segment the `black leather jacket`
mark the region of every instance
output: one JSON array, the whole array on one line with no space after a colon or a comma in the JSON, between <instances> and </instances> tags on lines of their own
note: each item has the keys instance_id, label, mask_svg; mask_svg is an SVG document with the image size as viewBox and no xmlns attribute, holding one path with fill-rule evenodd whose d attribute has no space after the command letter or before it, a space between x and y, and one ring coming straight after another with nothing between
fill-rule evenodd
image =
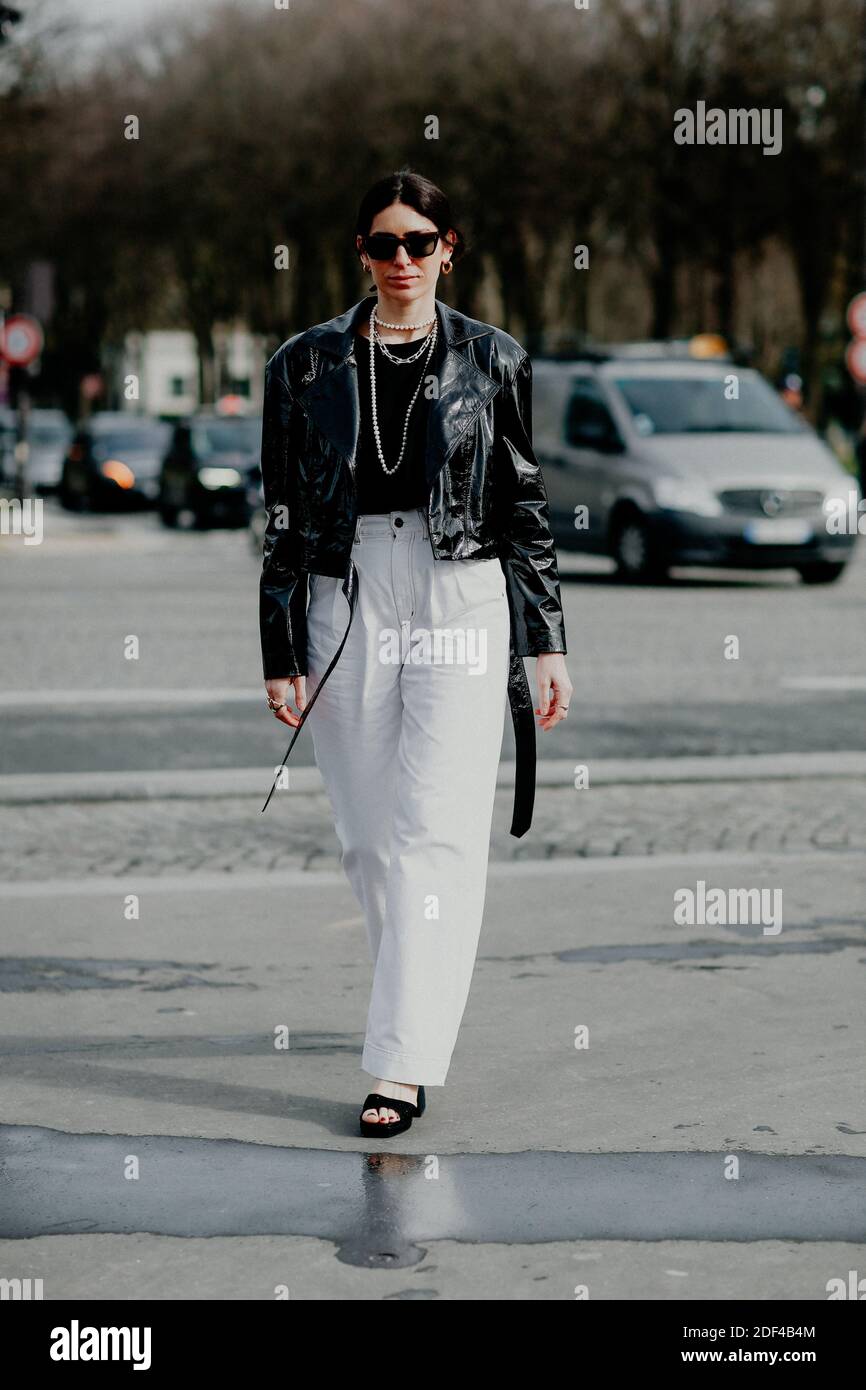
<instances>
[{"instance_id":1,"label":"black leather jacket","mask_svg":"<svg viewBox=\"0 0 866 1390\"><path fill-rule=\"evenodd\" d=\"M443 351L436 398L430 400L426 459L429 540L437 560L501 558L511 612L511 650L508 685L517 757L512 835L523 835L531 823L535 783L535 730L533 706L522 657L566 650L555 549L549 528L547 495L531 441L531 363L525 350L504 331L468 317L436 299ZM307 675L306 618L309 572L341 577L348 606L346 632L318 690L338 660L355 610L358 574L350 559L356 523L355 458L360 422L358 366L354 352L356 328L375 302L370 295L343 314L293 336L278 348L266 365L261 462L267 519L260 593L260 621L265 679ZM302 724L316 700L316 690L303 713Z\"/></svg>"}]
</instances>

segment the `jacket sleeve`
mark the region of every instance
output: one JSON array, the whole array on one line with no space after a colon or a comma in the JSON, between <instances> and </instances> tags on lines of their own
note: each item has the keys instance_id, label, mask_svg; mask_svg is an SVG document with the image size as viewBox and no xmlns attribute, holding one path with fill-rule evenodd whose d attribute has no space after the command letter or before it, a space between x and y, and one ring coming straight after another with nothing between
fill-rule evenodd
<instances>
[{"instance_id":1,"label":"jacket sleeve","mask_svg":"<svg viewBox=\"0 0 866 1390\"><path fill-rule=\"evenodd\" d=\"M272 359L266 365L261 452L261 466L267 522L263 545L263 563L260 584L260 628L264 679L278 679L307 674L307 573L290 567L287 558L289 511L289 481L292 464L290 445L291 397L279 366Z\"/></svg>"},{"instance_id":2,"label":"jacket sleeve","mask_svg":"<svg viewBox=\"0 0 866 1390\"><path fill-rule=\"evenodd\" d=\"M503 563L512 615L515 652L522 656L567 651L555 547L549 525L549 508L544 480L532 447L532 370L529 355L524 355L518 362L512 376L503 386L500 398L499 450L506 481Z\"/></svg>"}]
</instances>

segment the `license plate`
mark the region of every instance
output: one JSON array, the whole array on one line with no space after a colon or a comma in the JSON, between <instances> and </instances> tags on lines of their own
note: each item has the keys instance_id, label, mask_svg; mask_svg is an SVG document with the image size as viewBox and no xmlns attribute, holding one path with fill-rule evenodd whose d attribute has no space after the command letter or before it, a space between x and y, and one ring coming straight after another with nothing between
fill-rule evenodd
<instances>
[{"instance_id":1,"label":"license plate","mask_svg":"<svg viewBox=\"0 0 866 1390\"><path fill-rule=\"evenodd\" d=\"M760 544L804 544L813 539L814 531L812 525L805 521L796 519L776 519L770 518L758 520L748 523L744 529L744 538L751 543Z\"/></svg>"}]
</instances>

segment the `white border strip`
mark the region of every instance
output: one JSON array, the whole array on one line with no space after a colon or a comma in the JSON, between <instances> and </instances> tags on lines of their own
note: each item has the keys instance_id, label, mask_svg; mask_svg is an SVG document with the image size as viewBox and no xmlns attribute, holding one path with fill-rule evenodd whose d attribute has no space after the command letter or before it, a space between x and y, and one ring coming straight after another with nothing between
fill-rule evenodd
<instances>
[{"instance_id":1,"label":"white border strip","mask_svg":"<svg viewBox=\"0 0 866 1390\"><path fill-rule=\"evenodd\" d=\"M540 788L573 789L576 766L588 766L590 789L602 786L866 778L866 751L707 757L609 759L538 759L536 782ZM89 801L258 797L264 802L277 768L273 767L192 769L147 771L11 774L0 776L0 804L14 804ZM289 764L288 787L277 792L276 798L324 792L318 767ZM514 786L515 764L504 760L499 766L497 783L501 788Z\"/></svg>"},{"instance_id":2,"label":"white border strip","mask_svg":"<svg viewBox=\"0 0 866 1390\"><path fill-rule=\"evenodd\" d=\"M0 900L114 896L119 899L128 894L178 893L275 892L302 888L316 893L323 887L340 887L351 893L342 869L295 870L150 876L136 874L63 880L0 882ZM866 857L858 851L812 851L805 853L738 852L733 850L647 856L626 856L492 861L489 866L490 878L550 878L555 875L582 878L610 874L729 864L748 868L755 873L778 874L780 870L795 870L805 864L820 865L833 873L840 864L862 868Z\"/></svg>"}]
</instances>

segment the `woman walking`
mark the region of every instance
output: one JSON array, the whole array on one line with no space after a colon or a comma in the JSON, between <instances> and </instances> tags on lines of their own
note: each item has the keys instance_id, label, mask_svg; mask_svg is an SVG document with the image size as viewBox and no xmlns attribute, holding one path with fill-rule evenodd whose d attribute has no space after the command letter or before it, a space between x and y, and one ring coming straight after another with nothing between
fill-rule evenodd
<instances>
[{"instance_id":1,"label":"woman walking","mask_svg":"<svg viewBox=\"0 0 866 1390\"><path fill-rule=\"evenodd\" d=\"M508 333L454 311L435 297L438 276L450 274L465 245L440 188L404 170L373 185L358 210L355 245L377 291L341 315L288 339L266 365L262 465L267 521L261 586L261 635L268 706L295 734L308 719L315 755L331 805L346 875L363 910L374 971L361 1068L376 1078L360 1114L361 1134L385 1137L402 1132L425 1110L425 1086L444 1085L469 991L484 905L492 812L507 697L514 722L517 760L512 835L523 835L531 822L535 771L535 723L522 656L537 656L538 717L545 731L566 717L571 694L558 577L544 485L531 445L531 369L527 354Z\"/></svg>"}]
</instances>

